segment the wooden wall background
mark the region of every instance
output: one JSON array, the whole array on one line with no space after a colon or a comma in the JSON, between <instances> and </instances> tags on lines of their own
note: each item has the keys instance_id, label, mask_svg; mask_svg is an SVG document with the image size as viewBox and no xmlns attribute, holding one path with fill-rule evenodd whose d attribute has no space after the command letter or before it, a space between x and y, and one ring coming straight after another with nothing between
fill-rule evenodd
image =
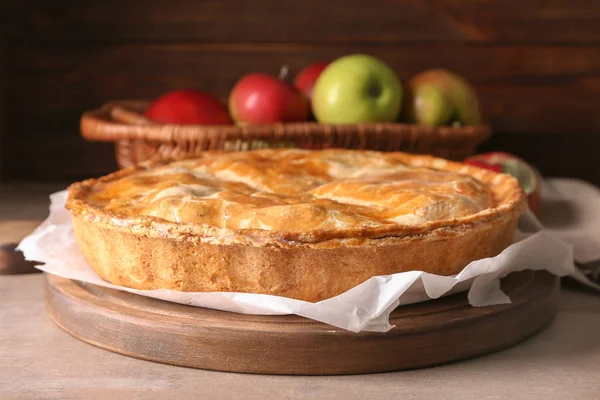
<instances>
[{"instance_id":1,"label":"wooden wall background","mask_svg":"<svg viewBox=\"0 0 600 400\"><path fill-rule=\"evenodd\" d=\"M481 150L499 149L519 154L537 165L544 174L555 176L577 176L600 184L600 1L594 0L283 0L144 0L35 1L31 0L4 0L0 45L0 91L1 179L6 180L43 180L64 181L102 174L116 168L111 145L85 142L79 137L78 123L81 113L111 99L152 98L167 90L182 87L193 87L211 92L224 99L237 78L250 71L277 73L281 64L288 64L294 72L311 62L355 52L367 52L386 60L404 79L427 67L444 66L465 75L476 87L496 134Z\"/></svg>"}]
</instances>

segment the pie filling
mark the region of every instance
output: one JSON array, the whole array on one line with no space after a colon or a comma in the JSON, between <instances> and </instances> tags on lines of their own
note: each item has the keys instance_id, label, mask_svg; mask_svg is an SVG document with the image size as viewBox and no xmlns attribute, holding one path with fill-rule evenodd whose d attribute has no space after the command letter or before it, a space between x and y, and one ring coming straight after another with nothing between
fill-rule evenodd
<instances>
[{"instance_id":1,"label":"pie filling","mask_svg":"<svg viewBox=\"0 0 600 400\"><path fill-rule=\"evenodd\" d=\"M278 231L333 231L349 228L402 225L417 225L432 221L451 220L471 215L496 206L498 202L488 186L471 176L437 169L408 165L400 155L391 153L338 151L263 150L251 152L228 153L172 162L115 179L96 183L86 197L88 204L122 216L150 216L181 224L190 224L237 230L246 229Z\"/></svg>"}]
</instances>

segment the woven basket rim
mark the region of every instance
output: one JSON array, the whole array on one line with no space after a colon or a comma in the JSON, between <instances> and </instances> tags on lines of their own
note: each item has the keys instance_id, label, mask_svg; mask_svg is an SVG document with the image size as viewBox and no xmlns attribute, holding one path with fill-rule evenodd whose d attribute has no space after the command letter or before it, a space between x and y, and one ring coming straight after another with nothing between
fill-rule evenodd
<instances>
[{"instance_id":1,"label":"woven basket rim","mask_svg":"<svg viewBox=\"0 0 600 400\"><path fill-rule=\"evenodd\" d=\"M469 126L451 126L429 127L396 122L384 123L338 124L324 124L312 121L289 123L282 123L259 125L190 125L168 124L146 125L132 125L114 121L110 116L113 108L117 106L140 112L144 110L151 102L147 100L115 100L105 103L102 107L84 112L80 120L82 136L89 140L111 142L123 140L138 140L182 142L189 142L208 138L243 139L279 136L286 139L297 137L316 136L327 137L331 135L357 134L374 133L380 135L385 135L398 130L410 130L422 135L440 139L446 142L470 142L480 143L486 140L491 134L491 129L488 123Z\"/></svg>"}]
</instances>

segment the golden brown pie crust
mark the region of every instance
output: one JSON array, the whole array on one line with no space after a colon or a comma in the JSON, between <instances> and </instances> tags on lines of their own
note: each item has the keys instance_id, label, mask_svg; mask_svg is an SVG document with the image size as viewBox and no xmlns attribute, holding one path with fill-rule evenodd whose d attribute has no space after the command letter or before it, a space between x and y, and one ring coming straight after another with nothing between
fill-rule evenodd
<instances>
[{"instance_id":1,"label":"golden brown pie crust","mask_svg":"<svg viewBox=\"0 0 600 400\"><path fill-rule=\"evenodd\" d=\"M513 177L428 156L343 150L307 151L286 149L231 153L208 152L199 159L170 162L155 162L119 171L104 177L73 184L69 189L67 207L72 214L75 234L84 257L100 278L115 284L138 289L170 289L184 291L221 291L271 294L309 301L318 301L340 294L374 276L417 270L444 275L455 275L471 261L496 255L511 243L518 218L526 208L525 198L517 181ZM201 165L203 175L185 178L202 182L202 188L217 185L218 189L192 196L185 202L170 187L160 187L164 170L171 168L170 172ZM317 224L296 211L307 209L326 213L326 218ZM342 161L345 168L342 173L326 173L331 160ZM149 180L164 192L149 192L136 186ZM218 179L207 183L206 167ZM383 173L387 166L401 168L392 174ZM240 171L231 184L231 169ZM276 210L281 218L274 218L269 213ZM287 166L285 160L296 160Z\"/></svg>"}]
</instances>

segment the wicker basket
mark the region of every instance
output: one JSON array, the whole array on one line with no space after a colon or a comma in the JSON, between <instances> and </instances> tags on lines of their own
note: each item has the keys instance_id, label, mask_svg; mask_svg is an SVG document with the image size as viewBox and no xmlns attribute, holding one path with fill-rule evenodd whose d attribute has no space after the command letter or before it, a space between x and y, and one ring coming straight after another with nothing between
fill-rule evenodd
<instances>
[{"instance_id":1,"label":"wicker basket","mask_svg":"<svg viewBox=\"0 0 600 400\"><path fill-rule=\"evenodd\" d=\"M122 168L152 158L162 158L166 159L193 156L207 150L244 150L271 147L292 147L313 149L332 148L342 148L387 151L402 151L433 155L453 160L461 160L473 154L479 144L489 137L490 129L488 125L430 128L421 126L395 123L373 123L346 125L330 125L313 122L239 126L214 126L156 124L142 116L150 103L146 101L116 101L105 104L102 108L84 113L81 119L81 135L88 140L116 142L116 160Z\"/></svg>"}]
</instances>

